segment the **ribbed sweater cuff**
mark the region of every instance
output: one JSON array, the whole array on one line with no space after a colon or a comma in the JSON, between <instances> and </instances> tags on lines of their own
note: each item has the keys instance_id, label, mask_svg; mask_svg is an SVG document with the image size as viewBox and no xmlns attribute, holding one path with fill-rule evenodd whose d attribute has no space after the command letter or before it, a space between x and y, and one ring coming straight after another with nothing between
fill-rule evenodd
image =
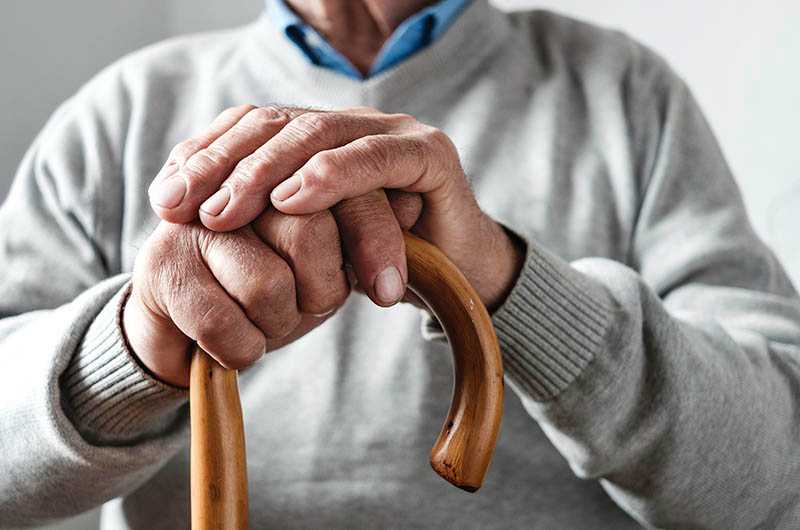
<instances>
[{"instance_id":1,"label":"ribbed sweater cuff","mask_svg":"<svg viewBox=\"0 0 800 530\"><path fill-rule=\"evenodd\" d=\"M129 283L109 301L95 318L61 378L61 386L67 412L79 432L90 441L104 443L125 443L134 441L167 427L177 411L186 401L188 393L184 390L160 382L144 370L128 348L121 328L121 311L130 291Z\"/></svg>"},{"instance_id":2,"label":"ribbed sweater cuff","mask_svg":"<svg viewBox=\"0 0 800 530\"><path fill-rule=\"evenodd\" d=\"M493 314L492 318L502 352L505 372L512 381L535 400L544 401L554 399L576 379L602 350L611 318L612 305L610 296L604 289L560 259L541 248L535 242L528 242L526 259L517 282L502 306Z\"/></svg>"}]
</instances>

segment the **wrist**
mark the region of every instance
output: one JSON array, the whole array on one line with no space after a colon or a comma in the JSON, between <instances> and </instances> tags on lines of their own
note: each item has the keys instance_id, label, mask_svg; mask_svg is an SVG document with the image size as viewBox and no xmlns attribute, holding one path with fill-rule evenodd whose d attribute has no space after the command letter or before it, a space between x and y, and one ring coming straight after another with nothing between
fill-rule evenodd
<instances>
[{"instance_id":1,"label":"wrist","mask_svg":"<svg viewBox=\"0 0 800 530\"><path fill-rule=\"evenodd\" d=\"M121 323L122 333L131 352L143 369L162 382L179 387L188 387L190 361L191 363L190 351L191 341L166 317L156 314L145 304L134 286L130 294L123 303Z\"/></svg>"},{"instance_id":2,"label":"wrist","mask_svg":"<svg viewBox=\"0 0 800 530\"><path fill-rule=\"evenodd\" d=\"M83 438L95 445L116 445L134 443L146 436L161 434L186 399L185 392L156 378L134 357L122 331L122 310L130 292L131 283L121 285L112 278L107 283L118 290L94 318L59 379L59 383L63 398L62 405L65 413Z\"/></svg>"},{"instance_id":3,"label":"wrist","mask_svg":"<svg viewBox=\"0 0 800 530\"><path fill-rule=\"evenodd\" d=\"M501 224L490 219L495 233L490 247L492 254L497 257L492 262L491 267L486 268L484 273L487 280L486 293L484 299L487 309L491 314L503 304L519 278L525 260L526 248L525 241Z\"/></svg>"}]
</instances>

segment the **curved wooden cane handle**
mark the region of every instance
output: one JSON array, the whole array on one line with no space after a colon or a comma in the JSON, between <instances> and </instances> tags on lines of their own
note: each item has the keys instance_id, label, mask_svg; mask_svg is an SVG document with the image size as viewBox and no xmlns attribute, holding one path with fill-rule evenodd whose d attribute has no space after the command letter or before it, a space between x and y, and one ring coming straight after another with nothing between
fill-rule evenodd
<instances>
[{"instance_id":1,"label":"curved wooden cane handle","mask_svg":"<svg viewBox=\"0 0 800 530\"><path fill-rule=\"evenodd\" d=\"M438 248L415 236L404 233L409 274L409 286L428 306L436 316L447 336L452 350L455 380L452 401L445 423L431 451L430 460L432 468L448 482L464 490L473 492L480 488L490 463L500 426L503 404L503 368L498 344L488 312L476 292L458 269Z\"/></svg>"},{"instance_id":2,"label":"curved wooden cane handle","mask_svg":"<svg viewBox=\"0 0 800 530\"><path fill-rule=\"evenodd\" d=\"M438 318L450 342L453 355L455 381L452 402L442 429L431 451L430 460L433 469L447 481L464 490L473 492L480 488L492 457L501 421L503 401L503 369L497 340L488 314L477 294L460 271L436 247L413 235L405 233L410 288L423 300ZM247 484L243 425L235 372L223 368L198 347L192 363L190 385L191 429L191 506L193 530L240 530L247 527Z\"/></svg>"}]
</instances>

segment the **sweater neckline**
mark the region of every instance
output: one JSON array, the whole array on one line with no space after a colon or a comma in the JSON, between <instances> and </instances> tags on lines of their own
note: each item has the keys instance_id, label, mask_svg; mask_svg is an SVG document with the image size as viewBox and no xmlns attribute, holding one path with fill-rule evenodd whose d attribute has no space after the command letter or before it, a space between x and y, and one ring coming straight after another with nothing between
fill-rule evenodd
<instances>
[{"instance_id":1,"label":"sweater neckline","mask_svg":"<svg viewBox=\"0 0 800 530\"><path fill-rule=\"evenodd\" d=\"M255 51L249 59L253 75L264 82L290 84L294 90L319 100L381 107L388 106L397 98L413 90L415 98L422 98L427 91L441 91L443 82L458 83L472 72L473 67L497 49L510 33L510 25L506 15L489 4L487 0L473 0L443 35L429 46L390 69L368 79L354 79L311 63L302 54L270 20L265 10L251 27L251 35L255 44Z\"/></svg>"}]
</instances>

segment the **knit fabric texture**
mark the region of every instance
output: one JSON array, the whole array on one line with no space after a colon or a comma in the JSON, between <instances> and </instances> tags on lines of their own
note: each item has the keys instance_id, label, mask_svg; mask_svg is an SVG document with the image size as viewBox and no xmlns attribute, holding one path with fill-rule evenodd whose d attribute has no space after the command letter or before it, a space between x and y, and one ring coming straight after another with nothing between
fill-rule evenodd
<instances>
[{"instance_id":1,"label":"knit fabric texture","mask_svg":"<svg viewBox=\"0 0 800 530\"><path fill-rule=\"evenodd\" d=\"M703 114L684 84L657 55L623 35L545 11L502 13L483 0L474 0L439 39L393 68L361 81L315 66L265 17L243 28L172 39L128 56L101 72L55 113L23 160L0 218L0 527L38 524L103 505L103 530L187 528L189 510L187 393L154 380L127 348L119 321L136 254L157 223L145 191L175 144L203 130L222 109L245 103L339 108L360 105L411 114L451 136L482 209L527 242L525 265L507 300L492 316L502 349L507 388L502 430L487 481L475 495L452 488L430 470L427 458L452 396L452 368L448 348L425 313L408 305L382 310L355 293L334 318L301 339L269 355L239 376L247 438L251 528L638 528L797 528L800 524L800 440L797 417L800 382L800 302L781 265L751 229L737 187Z\"/></svg>"}]
</instances>

